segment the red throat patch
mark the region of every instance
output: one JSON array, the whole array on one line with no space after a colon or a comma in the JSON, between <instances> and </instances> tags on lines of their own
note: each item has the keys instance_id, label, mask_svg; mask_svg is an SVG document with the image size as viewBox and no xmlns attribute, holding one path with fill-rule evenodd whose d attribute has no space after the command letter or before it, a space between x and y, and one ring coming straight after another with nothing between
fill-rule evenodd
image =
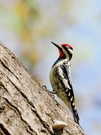
<instances>
[{"instance_id":1,"label":"red throat patch","mask_svg":"<svg viewBox=\"0 0 101 135\"><path fill-rule=\"evenodd\" d=\"M59 55L60 53L59 58L63 57L61 58L65 58L65 55L62 50L58 49L59 51Z\"/></svg>"}]
</instances>

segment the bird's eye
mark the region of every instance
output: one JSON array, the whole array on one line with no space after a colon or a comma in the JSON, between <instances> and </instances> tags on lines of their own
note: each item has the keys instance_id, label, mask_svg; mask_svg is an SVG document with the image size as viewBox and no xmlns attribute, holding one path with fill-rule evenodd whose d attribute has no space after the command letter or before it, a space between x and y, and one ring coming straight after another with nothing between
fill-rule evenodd
<instances>
[{"instance_id":1,"label":"bird's eye","mask_svg":"<svg viewBox=\"0 0 101 135\"><path fill-rule=\"evenodd\" d=\"M71 47L69 47L67 48L73 50L73 48Z\"/></svg>"}]
</instances>

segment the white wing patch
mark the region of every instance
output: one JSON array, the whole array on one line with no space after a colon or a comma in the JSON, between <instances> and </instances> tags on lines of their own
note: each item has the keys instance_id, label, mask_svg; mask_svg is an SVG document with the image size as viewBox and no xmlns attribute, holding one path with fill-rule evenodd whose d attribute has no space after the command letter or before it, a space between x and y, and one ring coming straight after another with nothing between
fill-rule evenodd
<instances>
[{"instance_id":1,"label":"white wing patch","mask_svg":"<svg viewBox=\"0 0 101 135\"><path fill-rule=\"evenodd\" d=\"M63 80L64 77L62 69L60 67L58 68L59 74L59 75Z\"/></svg>"},{"instance_id":2,"label":"white wing patch","mask_svg":"<svg viewBox=\"0 0 101 135\"><path fill-rule=\"evenodd\" d=\"M68 80L64 77L63 70L62 71L61 67L58 68L59 74L59 75L61 78L65 86L65 88L70 89L71 89L69 85L68 84Z\"/></svg>"},{"instance_id":3,"label":"white wing patch","mask_svg":"<svg viewBox=\"0 0 101 135\"><path fill-rule=\"evenodd\" d=\"M66 88L71 89L69 85L68 84L67 80L65 79L63 79L63 82Z\"/></svg>"}]
</instances>

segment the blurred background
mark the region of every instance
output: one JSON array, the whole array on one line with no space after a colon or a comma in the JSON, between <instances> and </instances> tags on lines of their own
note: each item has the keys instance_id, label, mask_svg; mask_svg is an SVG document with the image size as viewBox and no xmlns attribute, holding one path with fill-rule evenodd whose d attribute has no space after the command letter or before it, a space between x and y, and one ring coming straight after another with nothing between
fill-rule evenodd
<instances>
[{"instance_id":1,"label":"blurred background","mask_svg":"<svg viewBox=\"0 0 101 135\"><path fill-rule=\"evenodd\" d=\"M52 90L49 81L49 74L51 67L57 58L58 56L58 52L56 48L51 44L51 40L52 41L59 44L64 43L68 43L72 45L74 49L74 55L72 61L72 80L75 93L76 101L77 106L80 117L80 121L81 125L87 134L92 135L101 135L101 1L99 0L54 0L15 0L17 1L11 0L0 0L0 39L20 60L34 77L42 85L46 85L48 89ZM68 108L58 99L57 99L60 104L66 109Z\"/></svg>"}]
</instances>

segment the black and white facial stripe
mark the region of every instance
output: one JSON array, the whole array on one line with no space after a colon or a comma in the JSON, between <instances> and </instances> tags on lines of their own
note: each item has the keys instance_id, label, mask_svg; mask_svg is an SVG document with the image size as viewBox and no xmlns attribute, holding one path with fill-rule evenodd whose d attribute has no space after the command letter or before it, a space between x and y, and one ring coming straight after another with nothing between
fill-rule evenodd
<instances>
[{"instance_id":1,"label":"black and white facial stripe","mask_svg":"<svg viewBox=\"0 0 101 135\"><path fill-rule=\"evenodd\" d=\"M70 60L72 58L73 52L73 48L69 48L68 46L62 46L63 50L64 53L67 54L68 54Z\"/></svg>"}]
</instances>

